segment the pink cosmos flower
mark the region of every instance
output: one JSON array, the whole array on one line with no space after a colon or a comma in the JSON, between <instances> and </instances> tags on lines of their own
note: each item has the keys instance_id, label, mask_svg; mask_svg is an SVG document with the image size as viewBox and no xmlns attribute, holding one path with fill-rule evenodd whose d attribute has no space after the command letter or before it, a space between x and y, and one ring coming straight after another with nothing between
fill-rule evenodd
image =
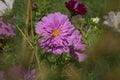
<instances>
[{"instance_id":1,"label":"pink cosmos flower","mask_svg":"<svg viewBox=\"0 0 120 80\"><path fill-rule=\"evenodd\" d=\"M85 43L84 45L81 41L81 37L82 37L79 32L78 30L75 30L72 34L68 39L69 45L69 51L72 58L78 57L76 58L78 58L78 62L79 60L80 62L85 60L86 56L87 55L81 54L85 49Z\"/></svg>"},{"instance_id":2,"label":"pink cosmos flower","mask_svg":"<svg viewBox=\"0 0 120 80\"><path fill-rule=\"evenodd\" d=\"M11 24L9 23L4 23L1 17L0 19L0 39L6 37L14 37L15 36L14 32L15 28L16 27Z\"/></svg>"},{"instance_id":3,"label":"pink cosmos flower","mask_svg":"<svg viewBox=\"0 0 120 80\"><path fill-rule=\"evenodd\" d=\"M4 74L4 72L2 71L0 71L0 80L6 80Z\"/></svg>"},{"instance_id":4,"label":"pink cosmos flower","mask_svg":"<svg viewBox=\"0 0 120 80\"><path fill-rule=\"evenodd\" d=\"M36 70L35 69L24 71L21 66L17 66L15 65L9 69L7 73L9 79L10 77L11 79L12 80L38 80L40 78L40 74L36 74Z\"/></svg>"},{"instance_id":5,"label":"pink cosmos flower","mask_svg":"<svg viewBox=\"0 0 120 80\"><path fill-rule=\"evenodd\" d=\"M56 54L60 54L67 51L68 39L67 41L68 36L70 36L74 28L73 26L69 21L68 17L65 15L60 13L60 12L56 12L54 13L46 15L48 16L43 17L41 21L37 23L35 27L36 33L44 37L40 40L39 39L40 46L43 48L47 48L45 49L49 52L52 52Z\"/></svg>"}]
</instances>

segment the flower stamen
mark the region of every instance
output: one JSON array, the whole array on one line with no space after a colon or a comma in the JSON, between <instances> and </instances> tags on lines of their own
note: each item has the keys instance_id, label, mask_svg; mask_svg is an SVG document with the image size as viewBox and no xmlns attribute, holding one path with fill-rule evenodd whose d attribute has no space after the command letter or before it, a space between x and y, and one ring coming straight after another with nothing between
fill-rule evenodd
<instances>
[{"instance_id":1,"label":"flower stamen","mask_svg":"<svg viewBox=\"0 0 120 80\"><path fill-rule=\"evenodd\" d=\"M59 34L59 30L54 30L53 32L53 36L57 37Z\"/></svg>"}]
</instances>

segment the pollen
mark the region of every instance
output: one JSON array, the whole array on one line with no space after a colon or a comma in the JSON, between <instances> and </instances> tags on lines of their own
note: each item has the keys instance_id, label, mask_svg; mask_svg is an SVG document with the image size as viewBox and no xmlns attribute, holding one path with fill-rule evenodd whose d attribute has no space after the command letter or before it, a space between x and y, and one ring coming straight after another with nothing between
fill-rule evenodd
<instances>
[{"instance_id":1,"label":"pollen","mask_svg":"<svg viewBox=\"0 0 120 80\"><path fill-rule=\"evenodd\" d=\"M54 30L53 33L53 34L56 38L59 34L59 30Z\"/></svg>"}]
</instances>

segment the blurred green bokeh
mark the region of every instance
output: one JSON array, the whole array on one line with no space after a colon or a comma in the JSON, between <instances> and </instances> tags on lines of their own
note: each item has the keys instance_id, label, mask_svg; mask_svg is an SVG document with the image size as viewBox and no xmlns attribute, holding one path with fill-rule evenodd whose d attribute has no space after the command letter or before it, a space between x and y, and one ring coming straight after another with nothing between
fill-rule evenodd
<instances>
[{"instance_id":1,"label":"blurred green bokeh","mask_svg":"<svg viewBox=\"0 0 120 80\"><path fill-rule=\"evenodd\" d=\"M103 8L104 12L105 13L106 13L110 11L119 11L120 9L120 0L104 0L104 4L103 2L104 6L103 5L104 9Z\"/></svg>"}]
</instances>

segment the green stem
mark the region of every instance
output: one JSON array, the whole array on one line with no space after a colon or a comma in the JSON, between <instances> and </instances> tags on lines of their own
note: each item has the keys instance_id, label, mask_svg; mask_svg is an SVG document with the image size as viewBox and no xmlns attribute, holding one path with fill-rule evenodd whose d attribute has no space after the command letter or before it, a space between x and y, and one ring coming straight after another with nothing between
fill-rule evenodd
<instances>
[{"instance_id":1,"label":"green stem","mask_svg":"<svg viewBox=\"0 0 120 80\"><path fill-rule=\"evenodd\" d=\"M35 48L35 55L38 66L39 71L40 69L40 63L38 55L37 56L38 50L38 45L36 45Z\"/></svg>"},{"instance_id":2,"label":"green stem","mask_svg":"<svg viewBox=\"0 0 120 80\"><path fill-rule=\"evenodd\" d=\"M90 26L86 33L85 37L87 37L92 27L91 24Z\"/></svg>"},{"instance_id":3,"label":"green stem","mask_svg":"<svg viewBox=\"0 0 120 80\"><path fill-rule=\"evenodd\" d=\"M32 54L30 60L30 65L31 63L32 62L34 57L35 57L38 67L39 71L40 69L40 63L38 55L38 47L37 43L32 52Z\"/></svg>"},{"instance_id":4,"label":"green stem","mask_svg":"<svg viewBox=\"0 0 120 80\"><path fill-rule=\"evenodd\" d=\"M34 48L30 41L29 41L24 33L18 26L17 24L16 26L17 28L26 40L33 50L33 48Z\"/></svg>"},{"instance_id":5,"label":"green stem","mask_svg":"<svg viewBox=\"0 0 120 80\"><path fill-rule=\"evenodd\" d=\"M73 16L74 15L70 14L70 19L69 20L71 21Z\"/></svg>"},{"instance_id":6,"label":"green stem","mask_svg":"<svg viewBox=\"0 0 120 80\"><path fill-rule=\"evenodd\" d=\"M92 27L89 20L88 19L88 23L90 26L86 33L85 37L87 37Z\"/></svg>"},{"instance_id":7,"label":"green stem","mask_svg":"<svg viewBox=\"0 0 120 80\"><path fill-rule=\"evenodd\" d=\"M34 33L33 24L32 20L33 22L32 18L33 19L32 17L33 13L31 9L31 33L32 37L34 37Z\"/></svg>"}]
</instances>

